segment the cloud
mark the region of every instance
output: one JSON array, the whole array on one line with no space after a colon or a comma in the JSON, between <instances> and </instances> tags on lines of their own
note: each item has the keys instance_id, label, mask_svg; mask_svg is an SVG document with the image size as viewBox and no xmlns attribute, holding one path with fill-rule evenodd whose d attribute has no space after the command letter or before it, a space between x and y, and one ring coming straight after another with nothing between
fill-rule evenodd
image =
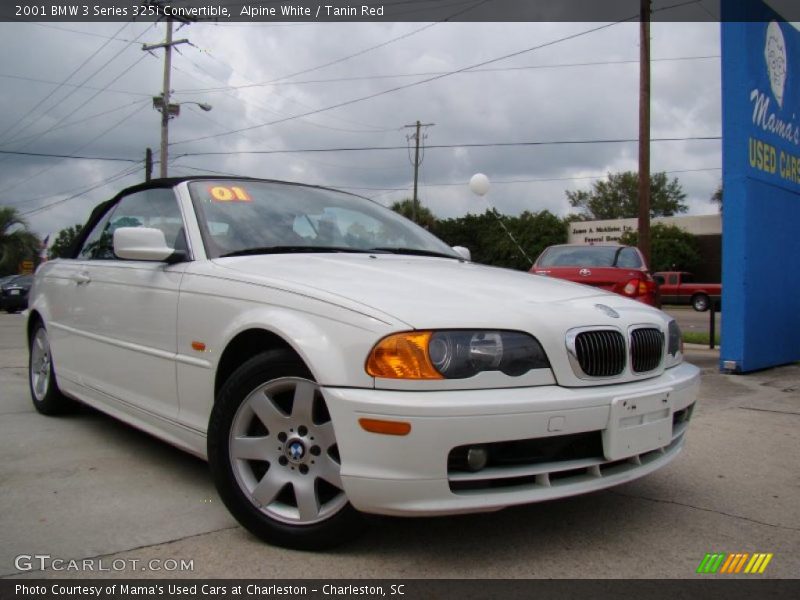
<instances>
[{"instance_id":1,"label":"cloud","mask_svg":"<svg viewBox=\"0 0 800 600\"><path fill-rule=\"evenodd\" d=\"M425 23L227 24L201 23L182 28L175 37L188 37L195 46L182 45L174 56L173 87L178 102L201 101L214 105L210 114L186 105L169 130L174 142L283 119L386 90L598 27L590 23L440 23L424 29ZM406 146L411 122L436 123L426 130L426 145L472 143L636 138L638 128L638 24L618 25L483 67L488 70L453 75L310 116L231 135L171 146L171 157L194 152L232 152L249 149ZM564 190L590 187L590 176L637 167L635 144L427 149L420 175L421 198L437 215L448 217L486 209L486 203L469 192L466 183L474 172L485 172L494 182L487 200L509 215L528 210L568 211ZM65 87L30 115L39 119L16 137L44 131L64 118L63 124L119 108L76 125L57 129L31 142L0 137L0 148L70 154L119 121L119 126L80 150L85 155L143 159L145 147L159 148L159 114L149 106L149 97L160 93L162 70L160 49L125 72L143 53L135 42L85 85L101 88L124 72L105 94L83 88L59 102L72 89ZM410 195L413 175L407 149L298 154L199 156L176 159L171 174L192 174L188 166L255 176L370 189L356 190L385 204ZM719 60L653 61L652 126L654 138L720 134ZM89 32L94 36L24 23L2 23L3 75L61 81L106 42L121 27L121 23L53 24L58 28ZM93 187L124 168L126 164L0 156L0 180L5 188L16 186L8 198L26 210L70 196L76 189ZM718 23L653 23L651 52L654 59L718 55ZM29 217L34 229L47 234L84 219L92 206L144 177L141 168L136 174ZM652 144L652 170L678 170L720 167L720 143L688 141ZM16 122L56 86L6 77L0 89L1 129L19 130L32 119ZM688 194L692 213L716 210L707 201L719 182L720 171L676 173ZM197 90L266 82L350 55L400 36L407 36L354 58L269 85L220 91ZM81 82L127 44L112 40L69 81ZM163 25L131 24L118 36L130 40L147 29L140 41L151 43L163 38ZM36 53L18 51L24 47L37 47Z\"/></svg>"}]
</instances>

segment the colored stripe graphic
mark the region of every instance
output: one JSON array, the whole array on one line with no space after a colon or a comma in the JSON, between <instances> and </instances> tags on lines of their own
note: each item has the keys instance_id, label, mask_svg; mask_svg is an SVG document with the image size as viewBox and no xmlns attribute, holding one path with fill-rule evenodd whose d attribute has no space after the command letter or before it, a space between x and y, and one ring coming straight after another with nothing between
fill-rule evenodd
<instances>
[{"instance_id":1,"label":"colored stripe graphic","mask_svg":"<svg viewBox=\"0 0 800 600\"><path fill-rule=\"evenodd\" d=\"M696 572L700 574L736 574L744 572L746 574L762 574L773 557L773 553L706 553L703 559L697 568Z\"/></svg>"},{"instance_id":2,"label":"colored stripe graphic","mask_svg":"<svg viewBox=\"0 0 800 600\"><path fill-rule=\"evenodd\" d=\"M712 553L714 554L707 553L701 562L696 572L699 573L716 573L726 556L726 553Z\"/></svg>"},{"instance_id":3,"label":"colored stripe graphic","mask_svg":"<svg viewBox=\"0 0 800 600\"><path fill-rule=\"evenodd\" d=\"M759 554L754 554L750 562L745 569L745 573L759 574L764 572L767 565L773 557L773 553L763 553Z\"/></svg>"}]
</instances>

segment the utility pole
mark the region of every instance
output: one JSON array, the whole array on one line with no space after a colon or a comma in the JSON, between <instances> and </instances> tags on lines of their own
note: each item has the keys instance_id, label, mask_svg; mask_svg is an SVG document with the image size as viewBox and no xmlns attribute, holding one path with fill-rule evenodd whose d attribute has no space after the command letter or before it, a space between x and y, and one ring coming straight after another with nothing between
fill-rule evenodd
<instances>
[{"instance_id":1,"label":"utility pole","mask_svg":"<svg viewBox=\"0 0 800 600\"><path fill-rule=\"evenodd\" d=\"M169 133L168 129L170 117L179 115L180 105L169 103L170 95L171 54L172 46L189 42L185 39L173 41L173 22L170 18L166 20L166 39L164 43L148 45L143 45L141 50L148 51L163 47L165 51L164 62L163 86L161 96L153 98L153 106L161 112L161 136L160 159L160 177L167 178L168 147Z\"/></svg>"},{"instance_id":2,"label":"utility pole","mask_svg":"<svg viewBox=\"0 0 800 600\"><path fill-rule=\"evenodd\" d=\"M640 76L639 125L639 204L638 227L638 247L645 259L647 265L651 266L650 206L651 202L650 193L650 0L641 0L640 19Z\"/></svg>"},{"instance_id":3,"label":"utility pole","mask_svg":"<svg viewBox=\"0 0 800 600\"><path fill-rule=\"evenodd\" d=\"M152 177L153 162L152 149L147 146L145 156L145 181L147 182L151 181Z\"/></svg>"},{"instance_id":4,"label":"utility pole","mask_svg":"<svg viewBox=\"0 0 800 600\"><path fill-rule=\"evenodd\" d=\"M428 127L436 125L433 123L422 124L418 119L415 124L405 125L406 128L415 128L415 133L407 136L408 140L415 139L415 156L413 164L414 168L414 181L412 205L412 221L417 222L418 202L418 176L419 168L421 164L419 152L420 150L420 133L421 127Z\"/></svg>"}]
</instances>

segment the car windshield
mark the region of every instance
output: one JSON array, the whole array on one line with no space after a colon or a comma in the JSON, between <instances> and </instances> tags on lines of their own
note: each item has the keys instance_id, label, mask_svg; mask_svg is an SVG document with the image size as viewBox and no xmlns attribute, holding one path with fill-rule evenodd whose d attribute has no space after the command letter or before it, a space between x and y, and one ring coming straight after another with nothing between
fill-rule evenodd
<instances>
[{"instance_id":1,"label":"car windshield","mask_svg":"<svg viewBox=\"0 0 800 600\"><path fill-rule=\"evenodd\" d=\"M32 276L28 275L15 275L17 276L12 276L1 282L3 286L18 285L25 285L29 284L32 280Z\"/></svg>"},{"instance_id":2,"label":"car windshield","mask_svg":"<svg viewBox=\"0 0 800 600\"><path fill-rule=\"evenodd\" d=\"M639 255L634 248L625 246L556 246L548 249L538 262L538 267L608 267L639 268L643 266Z\"/></svg>"},{"instance_id":3,"label":"car windshield","mask_svg":"<svg viewBox=\"0 0 800 600\"><path fill-rule=\"evenodd\" d=\"M209 258L249 254L303 252L387 252L460 258L449 246L423 229L394 212L367 199L337 191L286 183L234 180L202 180L188 183Z\"/></svg>"}]
</instances>

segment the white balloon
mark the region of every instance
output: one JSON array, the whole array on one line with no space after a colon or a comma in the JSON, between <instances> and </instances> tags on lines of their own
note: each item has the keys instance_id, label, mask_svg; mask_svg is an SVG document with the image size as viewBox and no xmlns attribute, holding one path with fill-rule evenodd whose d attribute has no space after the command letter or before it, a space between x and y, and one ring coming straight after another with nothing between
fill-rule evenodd
<instances>
[{"instance_id":1,"label":"white balloon","mask_svg":"<svg viewBox=\"0 0 800 600\"><path fill-rule=\"evenodd\" d=\"M490 185L489 177L482 173L478 173L473 175L469 182L469 186L472 192L480 196L484 196L488 192Z\"/></svg>"}]
</instances>

